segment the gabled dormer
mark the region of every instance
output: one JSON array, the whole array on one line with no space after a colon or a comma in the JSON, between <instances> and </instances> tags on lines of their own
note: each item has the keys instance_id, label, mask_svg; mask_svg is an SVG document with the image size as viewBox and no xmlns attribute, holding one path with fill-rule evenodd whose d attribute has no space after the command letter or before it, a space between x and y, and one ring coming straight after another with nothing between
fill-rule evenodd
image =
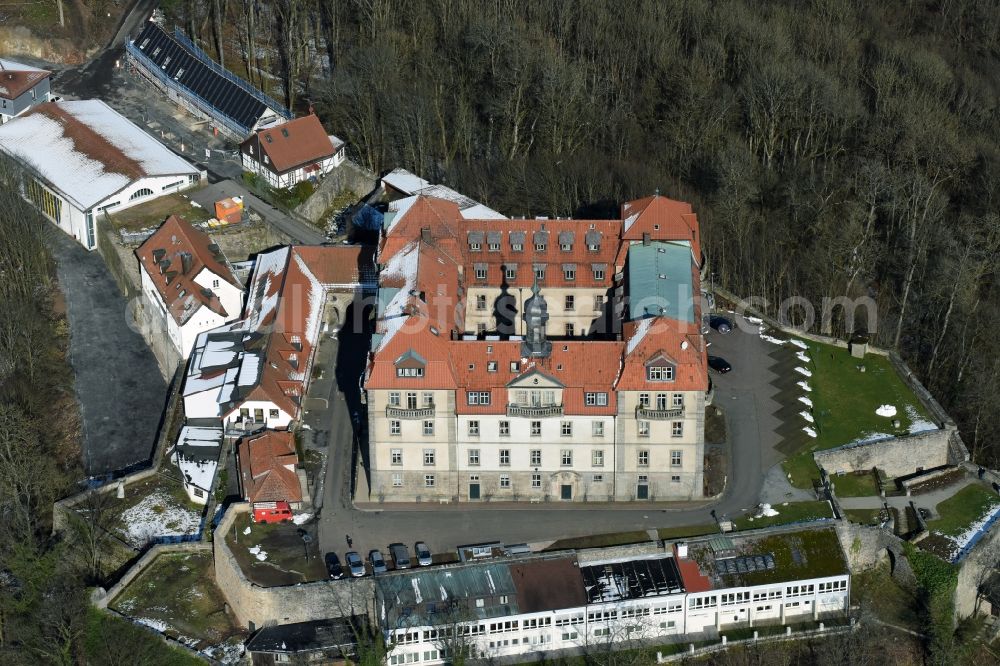
<instances>
[{"instance_id":1,"label":"gabled dormer","mask_svg":"<svg viewBox=\"0 0 1000 666\"><path fill-rule=\"evenodd\" d=\"M645 377L646 381L655 382L672 382L676 379L677 363L661 350L654 353L645 363Z\"/></svg>"},{"instance_id":2,"label":"gabled dormer","mask_svg":"<svg viewBox=\"0 0 1000 666\"><path fill-rule=\"evenodd\" d=\"M396 376L399 378L420 378L424 377L427 363L425 359L411 348L393 362L396 369Z\"/></svg>"}]
</instances>

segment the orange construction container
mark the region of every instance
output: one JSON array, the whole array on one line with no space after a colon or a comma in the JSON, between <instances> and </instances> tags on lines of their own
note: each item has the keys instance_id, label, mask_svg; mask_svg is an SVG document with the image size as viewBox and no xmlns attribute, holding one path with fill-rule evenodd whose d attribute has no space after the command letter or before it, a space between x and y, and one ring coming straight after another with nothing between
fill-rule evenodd
<instances>
[{"instance_id":1,"label":"orange construction container","mask_svg":"<svg viewBox=\"0 0 1000 666\"><path fill-rule=\"evenodd\" d=\"M232 197L215 202L215 211L217 219L226 223L236 223L240 221L242 217L243 205L242 198L238 197Z\"/></svg>"}]
</instances>

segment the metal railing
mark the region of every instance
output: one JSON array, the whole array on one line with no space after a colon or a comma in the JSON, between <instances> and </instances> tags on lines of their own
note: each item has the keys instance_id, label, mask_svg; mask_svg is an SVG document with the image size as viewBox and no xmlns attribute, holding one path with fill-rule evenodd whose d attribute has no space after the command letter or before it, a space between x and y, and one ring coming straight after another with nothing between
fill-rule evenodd
<instances>
[{"instance_id":1,"label":"metal railing","mask_svg":"<svg viewBox=\"0 0 1000 666\"><path fill-rule=\"evenodd\" d=\"M391 418L406 419L410 420L419 419L433 418L435 409L433 403L432 405L419 408L407 408L388 406L386 408L386 417Z\"/></svg>"},{"instance_id":2,"label":"metal railing","mask_svg":"<svg viewBox=\"0 0 1000 666\"><path fill-rule=\"evenodd\" d=\"M223 127L241 140L250 134L251 130L230 119L226 113L209 103L192 90L180 82L169 77L142 51L132 42L126 42L126 53L133 61L135 66L147 76L153 78L166 88L175 90L182 95L185 103L195 107L198 111L210 118L218 125Z\"/></svg>"},{"instance_id":3,"label":"metal railing","mask_svg":"<svg viewBox=\"0 0 1000 666\"><path fill-rule=\"evenodd\" d=\"M275 100L250 84L250 83L237 76L218 64L196 45L181 31L179 27L175 27L174 34L174 39L200 61L207 66L214 72L225 78L289 121L293 115Z\"/></svg>"},{"instance_id":4,"label":"metal railing","mask_svg":"<svg viewBox=\"0 0 1000 666\"><path fill-rule=\"evenodd\" d=\"M540 417L561 416L563 413L563 405L528 406L508 404L507 409L507 415L514 417Z\"/></svg>"},{"instance_id":5,"label":"metal railing","mask_svg":"<svg viewBox=\"0 0 1000 666\"><path fill-rule=\"evenodd\" d=\"M640 418L648 420L666 420L679 418L683 418L685 410L683 406L679 407L675 407L668 409L655 409L639 405L636 409L636 418Z\"/></svg>"}]
</instances>

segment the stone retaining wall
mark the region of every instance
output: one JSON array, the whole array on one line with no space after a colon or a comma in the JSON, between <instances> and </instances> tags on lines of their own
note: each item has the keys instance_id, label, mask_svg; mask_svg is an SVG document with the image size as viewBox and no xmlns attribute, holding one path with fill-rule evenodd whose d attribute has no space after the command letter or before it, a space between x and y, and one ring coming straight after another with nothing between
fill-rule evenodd
<instances>
[{"instance_id":1,"label":"stone retaining wall","mask_svg":"<svg viewBox=\"0 0 1000 666\"><path fill-rule=\"evenodd\" d=\"M815 452L813 456L816 463L830 475L870 470L875 467L884 471L887 476L892 478L914 474L922 469L961 464L962 459L954 460L952 438L959 437L953 426L945 429L934 430L898 437L891 437L873 441L854 443L831 449Z\"/></svg>"},{"instance_id":2,"label":"stone retaining wall","mask_svg":"<svg viewBox=\"0 0 1000 666\"><path fill-rule=\"evenodd\" d=\"M323 215L331 206L335 198L344 192L352 192L360 198L368 194L377 186L379 179L374 173L350 161L346 161L326 175L315 192L302 204L296 209L297 213L313 222L319 221Z\"/></svg>"},{"instance_id":3,"label":"stone retaining wall","mask_svg":"<svg viewBox=\"0 0 1000 666\"><path fill-rule=\"evenodd\" d=\"M208 552L212 546L207 543L183 543L181 544L157 544L148 549L144 555L110 588L102 595L96 593L93 599L94 605L101 609L107 608L109 604L162 554L173 553Z\"/></svg>"},{"instance_id":4,"label":"stone retaining wall","mask_svg":"<svg viewBox=\"0 0 1000 666\"><path fill-rule=\"evenodd\" d=\"M225 540L237 516L245 514L249 511L248 503L237 503L229 506L215 533L214 542L214 555L216 584L223 593L239 624L250 630L264 626L308 621L363 613L373 617L374 586L371 577L342 579L276 587L262 587L248 580Z\"/></svg>"}]
</instances>

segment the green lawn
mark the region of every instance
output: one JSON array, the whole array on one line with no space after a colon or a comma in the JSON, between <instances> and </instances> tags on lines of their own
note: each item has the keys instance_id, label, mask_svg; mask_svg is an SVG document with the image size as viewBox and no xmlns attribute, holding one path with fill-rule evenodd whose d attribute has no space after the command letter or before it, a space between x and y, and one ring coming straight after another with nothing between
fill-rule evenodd
<instances>
[{"instance_id":1,"label":"green lawn","mask_svg":"<svg viewBox=\"0 0 1000 666\"><path fill-rule=\"evenodd\" d=\"M545 549L547 551L604 547L646 542L650 541L649 535L644 529L624 532L603 534L557 540Z\"/></svg>"},{"instance_id":2,"label":"green lawn","mask_svg":"<svg viewBox=\"0 0 1000 666\"><path fill-rule=\"evenodd\" d=\"M83 640L83 663L92 664L111 664L115 663L154 664L158 666L203 666L205 661L179 648L168 645L158 637L120 617L99 610L92 606L87 609L86 625Z\"/></svg>"},{"instance_id":3,"label":"green lawn","mask_svg":"<svg viewBox=\"0 0 1000 666\"><path fill-rule=\"evenodd\" d=\"M884 562L872 569L855 574L851 584L851 597L852 604L860 605L863 609L871 611L884 621L919 632L921 619L918 611L920 602L913 592L897 584L891 575L888 563Z\"/></svg>"},{"instance_id":4,"label":"green lawn","mask_svg":"<svg viewBox=\"0 0 1000 666\"><path fill-rule=\"evenodd\" d=\"M200 553L174 553L161 555L134 581L113 600L110 607L124 615L154 625L165 624L164 633L176 637L183 637L196 641L199 649L220 644L239 632L225 608L225 600L214 581L212 552Z\"/></svg>"},{"instance_id":5,"label":"green lawn","mask_svg":"<svg viewBox=\"0 0 1000 666\"><path fill-rule=\"evenodd\" d=\"M835 487L835 492L838 497L861 497L874 496L878 495L876 480L872 472L866 472L861 474L845 474L841 476L834 476L830 479Z\"/></svg>"},{"instance_id":6,"label":"green lawn","mask_svg":"<svg viewBox=\"0 0 1000 666\"><path fill-rule=\"evenodd\" d=\"M289 585L326 579L328 575L321 555L314 542L309 548L309 558L306 560L306 548L298 533L299 527L293 524L261 524L252 522L248 514L243 514L236 519L226 537L226 542L247 578L253 582L264 587ZM266 553L266 559L262 561L249 549L258 547ZM250 534L244 533L249 526Z\"/></svg>"},{"instance_id":7,"label":"green lawn","mask_svg":"<svg viewBox=\"0 0 1000 666\"><path fill-rule=\"evenodd\" d=\"M881 509L845 509L844 514L847 519L852 522L864 525L872 525L877 524L881 513Z\"/></svg>"},{"instance_id":8,"label":"green lawn","mask_svg":"<svg viewBox=\"0 0 1000 666\"><path fill-rule=\"evenodd\" d=\"M818 471L812 458L812 452L832 448L876 435L906 435L912 423L911 414L929 422L930 418L924 407L897 374L888 358L872 353L867 354L863 360L852 357L848 350L807 340L810 362L803 364L813 375L803 379L812 386L813 413L817 435L805 450L791 457L783 463L785 472L792 475L791 483L798 488L811 488L813 478L818 478ZM882 404L891 404L897 408L896 417L881 417L874 412ZM893 418L900 420L899 429L891 427ZM859 371L862 364L866 372Z\"/></svg>"},{"instance_id":9,"label":"green lawn","mask_svg":"<svg viewBox=\"0 0 1000 666\"><path fill-rule=\"evenodd\" d=\"M792 523L801 521L832 517L832 510L828 501L814 501L796 502L774 506L774 510L778 511L779 515L770 517L754 518L748 514L734 520L738 530L754 529Z\"/></svg>"},{"instance_id":10,"label":"green lawn","mask_svg":"<svg viewBox=\"0 0 1000 666\"><path fill-rule=\"evenodd\" d=\"M659 539L664 540L678 539L719 533L719 528L715 523L697 526L677 527L658 528L658 535Z\"/></svg>"},{"instance_id":11,"label":"green lawn","mask_svg":"<svg viewBox=\"0 0 1000 666\"><path fill-rule=\"evenodd\" d=\"M950 498L939 503L936 508L939 518L928 521L928 530L951 536L959 536L968 529L970 525L982 517L993 507L1000 504L1000 498L990 490L978 484L973 484L965 487Z\"/></svg>"}]
</instances>

